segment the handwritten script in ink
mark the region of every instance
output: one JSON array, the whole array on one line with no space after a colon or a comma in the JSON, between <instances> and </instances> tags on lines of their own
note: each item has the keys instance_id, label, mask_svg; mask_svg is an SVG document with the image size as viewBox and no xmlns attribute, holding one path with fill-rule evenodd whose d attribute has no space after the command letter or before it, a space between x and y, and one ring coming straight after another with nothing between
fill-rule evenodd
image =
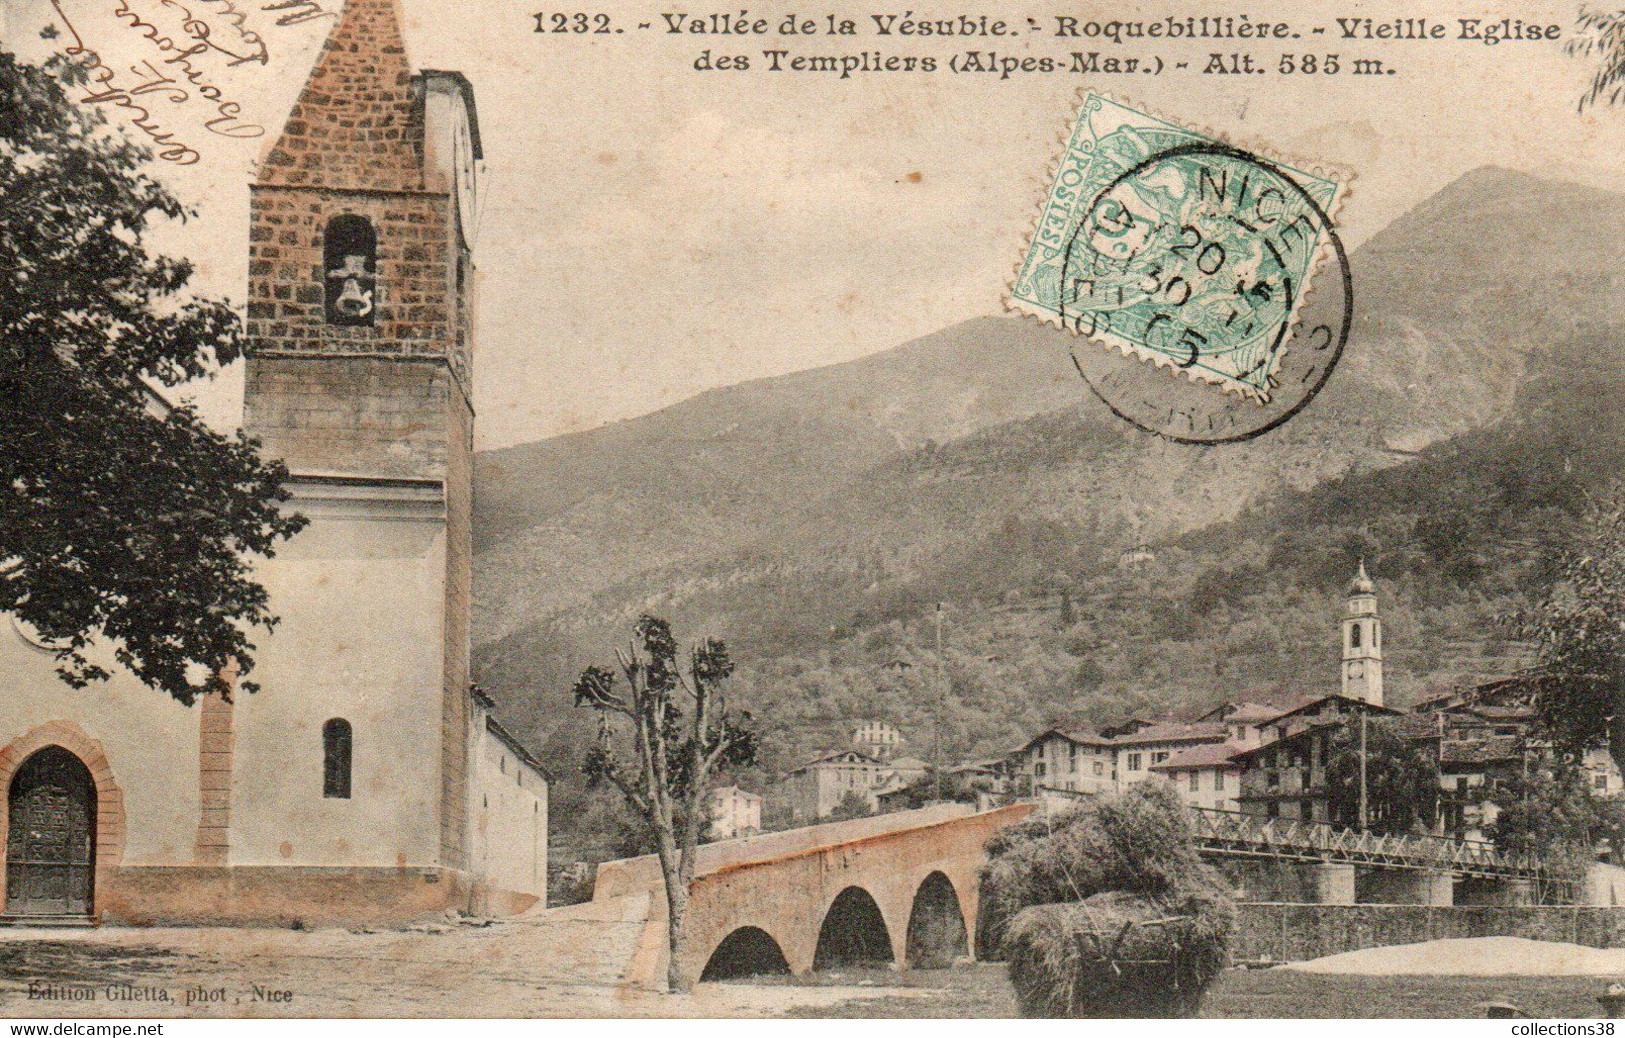
<instances>
[{"instance_id":1,"label":"handwritten script in ink","mask_svg":"<svg viewBox=\"0 0 1625 1038\"><path fill-rule=\"evenodd\" d=\"M271 48L265 36L253 27L249 10L235 0L148 0L149 14L137 9L140 0L116 0L111 13L155 52L129 66L128 75L114 68L91 46L64 11L60 0L51 0L58 19L72 40L63 52L85 71L89 81L80 102L121 108L131 125L151 142L158 159L180 165L193 165L201 159L195 143L189 141L159 113L177 114L167 107L203 108L202 129L211 134L232 139L252 139L265 136L267 127L244 116L243 107L208 69L211 61L227 68L271 63ZM258 14L274 16L274 26L285 27L337 16L315 0L270 0L253 5ZM156 3L162 14L149 13Z\"/></svg>"}]
</instances>

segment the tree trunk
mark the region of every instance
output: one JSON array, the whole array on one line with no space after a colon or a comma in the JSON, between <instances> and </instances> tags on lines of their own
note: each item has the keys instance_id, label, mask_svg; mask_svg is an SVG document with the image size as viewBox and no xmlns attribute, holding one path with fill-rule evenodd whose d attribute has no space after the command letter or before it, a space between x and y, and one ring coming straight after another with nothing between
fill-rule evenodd
<instances>
[{"instance_id":1,"label":"tree trunk","mask_svg":"<svg viewBox=\"0 0 1625 1038\"><path fill-rule=\"evenodd\" d=\"M689 899L689 890L681 876L676 862L672 862L670 868L663 867L667 864L663 857L662 862L665 881L668 921L668 992L676 994L689 992L691 985L682 967L681 958Z\"/></svg>"}]
</instances>

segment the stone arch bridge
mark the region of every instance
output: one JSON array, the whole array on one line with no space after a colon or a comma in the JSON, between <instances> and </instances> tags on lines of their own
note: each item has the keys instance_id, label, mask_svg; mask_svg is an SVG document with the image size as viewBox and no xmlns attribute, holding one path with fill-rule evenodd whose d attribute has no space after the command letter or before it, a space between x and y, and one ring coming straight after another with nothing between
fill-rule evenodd
<instances>
[{"instance_id":1,"label":"stone arch bridge","mask_svg":"<svg viewBox=\"0 0 1625 1038\"><path fill-rule=\"evenodd\" d=\"M976 953L980 873L988 837L1039 809L1032 801L978 813L968 805L949 804L703 845L693 884L683 970L692 981L772 972L796 972L857 963L938 966ZM1527 905L1537 886L1570 898L1575 880L1551 875L1538 859L1497 854L1491 847L1426 836L1377 837L1319 824L1194 809L1191 824L1199 850L1208 859L1268 860L1305 873L1303 889L1283 900L1339 904L1370 903L1451 906L1458 881L1476 904ZM667 973L664 892L658 861L653 855L604 863L599 867L593 902L635 904L643 932L624 980L635 985L662 986Z\"/></svg>"},{"instance_id":2,"label":"stone arch bridge","mask_svg":"<svg viewBox=\"0 0 1625 1038\"><path fill-rule=\"evenodd\" d=\"M979 904L978 876L987 839L997 830L1026 818L1035 805L1020 804L979 813L966 805L946 804L912 811L826 824L702 846L692 889L683 969L691 979L716 979L771 971L799 973L828 966L868 962L935 966L975 953L975 925ZM649 856L603 863L598 870L593 901L646 896L648 908L643 937L624 978L631 984L662 986L666 972L665 904L657 858Z\"/></svg>"}]
</instances>

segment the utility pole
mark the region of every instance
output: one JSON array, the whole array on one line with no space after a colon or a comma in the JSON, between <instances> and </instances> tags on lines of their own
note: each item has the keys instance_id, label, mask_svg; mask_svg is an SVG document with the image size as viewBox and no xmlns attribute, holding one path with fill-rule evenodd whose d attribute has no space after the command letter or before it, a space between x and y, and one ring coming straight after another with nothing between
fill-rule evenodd
<instances>
[{"instance_id":1,"label":"utility pole","mask_svg":"<svg viewBox=\"0 0 1625 1038\"><path fill-rule=\"evenodd\" d=\"M935 649L938 674L935 716L934 750L936 779L935 800L940 803L943 798L943 764L942 715L945 701L946 671L942 645L943 608L940 600L935 607Z\"/></svg>"},{"instance_id":2,"label":"utility pole","mask_svg":"<svg viewBox=\"0 0 1625 1038\"><path fill-rule=\"evenodd\" d=\"M1362 834L1368 831L1367 747L1367 712L1363 707L1360 711L1359 790L1359 826Z\"/></svg>"}]
</instances>

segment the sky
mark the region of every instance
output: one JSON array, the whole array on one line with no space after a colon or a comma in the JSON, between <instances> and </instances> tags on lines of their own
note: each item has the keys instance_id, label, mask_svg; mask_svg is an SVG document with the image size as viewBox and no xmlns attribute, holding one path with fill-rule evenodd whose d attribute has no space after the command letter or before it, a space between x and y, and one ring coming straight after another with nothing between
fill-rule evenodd
<instances>
[{"instance_id":1,"label":"sky","mask_svg":"<svg viewBox=\"0 0 1625 1038\"><path fill-rule=\"evenodd\" d=\"M1340 215L1344 240L1352 247L1469 169L1492 164L1612 190L1625 190L1625 108L1575 113L1592 67L1549 41L1485 45L1448 40L1372 45L1305 36L1302 51L1381 56L1401 71L1392 76L1024 76L882 74L866 77L693 71L694 56L793 47L810 54L874 50L939 56L981 47L1009 54L1138 53L1131 47L1078 40L856 40L672 36L629 28L675 8L616 0L594 6L630 29L625 35L560 37L533 32L535 3L402 0L409 55L415 67L462 70L475 85L486 162L477 241L476 444L488 450L636 417L715 387L858 358L972 317L999 313L1080 87L1091 86L1267 155L1351 172L1354 184ZM286 116L332 20L276 27L259 0L237 0L267 44L269 63L210 68L244 116L270 128L264 140L231 140L206 133L192 107L173 113L201 142L202 161L186 168L159 163L155 172L198 212L185 227L160 228L155 244L196 261L200 289L241 302L246 280L247 185L254 162ZM226 0L56 0L84 40L111 64L141 61L149 45L114 16L121 3L157 18L176 1L218 11ZM1168 2L1161 5L1111 4L1110 18L1242 12L1329 27L1333 17L1408 13L1360 3L1246 4ZM64 42L39 40L37 28L57 18L51 0L1 0L0 42L27 55ZM1429 4L1431 17L1515 17L1570 29L1574 3L1495 3ZM222 428L240 419L241 371L231 370L189 392ZM1091 7L988 2L976 11L1046 24L1053 10L1089 19ZM789 11L865 19L880 7L834 3L758 5L775 24ZM1166 46L1161 53L1198 62L1248 45L1209 41ZM1250 48L1273 57L1281 44Z\"/></svg>"}]
</instances>

